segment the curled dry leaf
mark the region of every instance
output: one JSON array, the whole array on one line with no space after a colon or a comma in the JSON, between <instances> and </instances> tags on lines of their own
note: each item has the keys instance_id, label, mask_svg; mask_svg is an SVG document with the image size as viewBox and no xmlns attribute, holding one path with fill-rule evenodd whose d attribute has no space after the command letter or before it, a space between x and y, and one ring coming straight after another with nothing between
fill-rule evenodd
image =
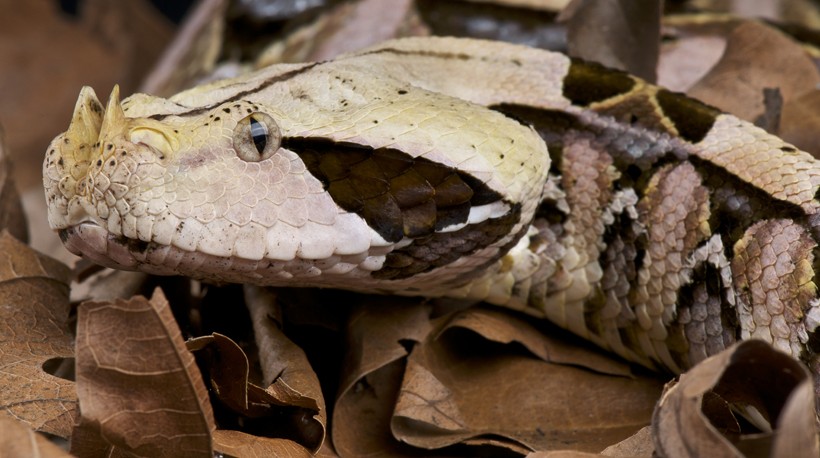
<instances>
[{"instance_id":1,"label":"curled dry leaf","mask_svg":"<svg viewBox=\"0 0 820 458\"><path fill-rule=\"evenodd\" d=\"M815 88L820 81L820 74L811 59L800 45L779 31L758 22L746 22L735 28L729 37L724 54L712 70L689 90L687 94L754 123L765 112L764 97L764 89L778 89L785 103Z\"/></svg>"},{"instance_id":2,"label":"curled dry leaf","mask_svg":"<svg viewBox=\"0 0 820 458\"><path fill-rule=\"evenodd\" d=\"M72 452L82 456L103 450L137 456L211 456L211 434L215 427L207 392L193 357L187 350L164 295L158 288L150 300L140 296L127 300L118 299L111 302L86 302L79 306L76 347L77 388L82 416L72 439Z\"/></svg>"},{"instance_id":3,"label":"curled dry leaf","mask_svg":"<svg viewBox=\"0 0 820 458\"><path fill-rule=\"evenodd\" d=\"M340 456L390 457L408 452L409 447L402 445L392 437L389 427L404 368L404 359L409 353L402 343L419 342L425 339L432 329L429 319L430 307L419 300L393 297L388 300L384 298L367 298L368 302L357 307L348 319L346 352L340 387L333 414L332 429L333 444Z\"/></svg>"},{"instance_id":4,"label":"curled dry leaf","mask_svg":"<svg viewBox=\"0 0 820 458\"><path fill-rule=\"evenodd\" d=\"M280 328L281 321L275 320L279 316L275 294L269 289L250 286L245 286L245 300L251 316L262 371L264 391L283 405L291 406L300 408L299 416L294 418L299 420L298 435L301 443L314 452L320 449L325 438L326 412L324 400L318 378L312 368L303 350L293 343Z\"/></svg>"},{"instance_id":5,"label":"curled dry leaf","mask_svg":"<svg viewBox=\"0 0 820 458\"><path fill-rule=\"evenodd\" d=\"M269 437L273 440L280 440L297 444L305 450L316 448L316 443L323 439L322 434L316 434L316 430L323 431L323 423L311 419L318 411L315 400L296 399L314 405L312 409L288 403L289 399L281 399L258 385L249 381L250 367L248 359L243 349L229 337L217 333L210 336L203 336L188 341L187 346L195 355L204 372L204 377L211 390L211 396L223 409L217 409L217 417L223 427L241 428L258 434L254 436L246 434L233 437L231 443L238 448L241 441L247 438Z\"/></svg>"},{"instance_id":6,"label":"curled dry leaf","mask_svg":"<svg viewBox=\"0 0 820 458\"><path fill-rule=\"evenodd\" d=\"M512 343L519 343L532 353L545 361L559 364L580 366L603 374L627 376L631 375L630 366L597 349L592 349L591 345L579 339L575 339L565 332L553 329L545 331L537 329L529 322L515 315L498 308L472 308L463 312L455 313L439 332L442 333L450 329L461 328L474 332L491 341L505 344ZM563 336L559 339L555 334Z\"/></svg>"},{"instance_id":7,"label":"curled dry leaf","mask_svg":"<svg viewBox=\"0 0 820 458\"><path fill-rule=\"evenodd\" d=\"M0 416L0 456L5 457L27 457L50 458L68 458L72 456L50 441L44 436L33 431L26 424L4 416Z\"/></svg>"},{"instance_id":8,"label":"curled dry leaf","mask_svg":"<svg viewBox=\"0 0 820 458\"><path fill-rule=\"evenodd\" d=\"M815 403L811 377L807 369L794 359L761 341L752 340L742 342L702 362L680 377L680 381L668 388L659 402L653 415L653 437L656 449L664 457L732 457L743 456L745 451L755 450L754 456L815 457L819 455L818 432L815 428ZM761 430L747 431L749 422L757 425ZM738 416L742 416L748 421L740 421Z\"/></svg>"},{"instance_id":9,"label":"curled dry leaf","mask_svg":"<svg viewBox=\"0 0 820 458\"><path fill-rule=\"evenodd\" d=\"M517 450L519 446L544 451L570 448L582 451L598 451L629 436L647 424L662 384L654 378L610 376L568 365L548 363L522 353L513 346L499 346L459 327L451 327L435 339L432 334L424 343L414 348L408 359L404 378L392 421L392 432L402 441L427 449L449 446L473 438L489 436L506 438L510 449ZM468 310L463 313L485 313Z\"/></svg>"},{"instance_id":10,"label":"curled dry leaf","mask_svg":"<svg viewBox=\"0 0 820 458\"><path fill-rule=\"evenodd\" d=\"M73 339L67 323L69 315L68 290L70 271L62 264L36 252L17 240L4 230L0 236L0 365L3 369L0 373L0 412L25 423L36 430L69 437L76 415L77 400L74 382L53 376L44 370L44 365L55 365L60 359L73 357Z\"/></svg>"}]
</instances>

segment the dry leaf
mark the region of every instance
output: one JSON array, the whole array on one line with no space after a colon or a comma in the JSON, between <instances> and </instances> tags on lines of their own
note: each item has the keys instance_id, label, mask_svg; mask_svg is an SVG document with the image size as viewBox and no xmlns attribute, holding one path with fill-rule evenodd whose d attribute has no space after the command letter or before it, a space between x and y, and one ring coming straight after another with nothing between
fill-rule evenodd
<instances>
[{"instance_id":1,"label":"dry leaf","mask_svg":"<svg viewBox=\"0 0 820 458\"><path fill-rule=\"evenodd\" d=\"M392 297L388 299L380 298L368 298L366 303L356 308L348 321L347 341L345 358L339 392L333 412L332 431L333 444L340 456L390 457L408 453L409 448L395 440L390 433L390 419L402 377L407 350L401 342L418 342L424 340L432 328L429 321L430 307L415 299Z\"/></svg>"},{"instance_id":2,"label":"dry leaf","mask_svg":"<svg viewBox=\"0 0 820 458\"><path fill-rule=\"evenodd\" d=\"M282 322L276 309L276 296L271 290L258 287L245 286L245 300L251 315L263 378L262 386L266 386L265 391L284 405L299 407L308 410L301 413L299 433L300 442L314 452L320 449L325 438L326 412L324 400L318 378L312 368L303 350L290 341L280 328Z\"/></svg>"},{"instance_id":3,"label":"dry leaf","mask_svg":"<svg viewBox=\"0 0 820 458\"><path fill-rule=\"evenodd\" d=\"M256 63L257 68L279 62L293 62L320 61L332 59L341 54L358 50L403 35L407 18L412 14L413 0L394 0L387 2L380 0L358 0L351 2L343 2L327 9L312 22L304 24L290 33L282 40L267 46Z\"/></svg>"},{"instance_id":4,"label":"dry leaf","mask_svg":"<svg viewBox=\"0 0 820 458\"><path fill-rule=\"evenodd\" d=\"M339 455L343 457L365 456L374 458L404 456L409 456L413 454L414 449L397 441L390 431L390 423L405 367L404 360L395 360L370 372L359 380L352 389L342 392L336 401L332 425L332 434L333 444Z\"/></svg>"},{"instance_id":5,"label":"dry leaf","mask_svg":"<svg viewBox=\"0 0 820 458\"><path fill-rule=\"evenodd\" d=\"M44 370L44 364L54 365L61 358L74 357L72 338L67 322L69 317L68 288L70 271L64 265L34 251L4 231L0 235L0 365L3 369L0 374L0 411L27 424L33 429L65 437L69 436L75 419L77 399L73 382L51 375Z\"/></svg>"},{"instance_id":6,"label":"dry leaf","mask_svg":"<svg viewBox=\"0 0 820 458\"><path fill-rule=\"evenodd\" d=\"M527 454L525 458L598 458L602 455L592 453L575 451L573 450L556 450L558 451L535 452Z\"/></svg>"},{"instance_id":7,"label":"dry leaf","mask_svg":"<svg viewBox=\"0 0 820 458\"><path fill-rule=\"evenodd\" d=\"M656 70L659 52L660 25L662 6L660 1L632 0L603 1L585 0L573 0L559 16L558 21L567 20L568 55L601 63L606 66L627 71L651 82L656 81Z\"/></svg>"},{"instance_id":8,"label":"dry leaf","mask_svg":"<svg viewBox=\"0 0 820 458\"><path fill-rule=\"evenodd\" d=\"M789 101L783 105L779 133L782 138L801 149L810 153L820 159L820 90L815 89Z\"/></svg>"},{"instance_id":9,"label":"dry leaf","mask_svg":"<svg viewBox=\"0 0 820 458\"><path fill-rule=\"evenodd\" d=\"M215 451L231 457L242 458L257 458L270 457L293 458L309 458L315 456L304 447L290 440L255 436L238 431L226 430L217 430L213 433L214 447Z\"/></svg>"},{"instance_id":10,"label":"dry leaf","mask_svg":"<svg viewBox=\"0 0 820 458\"><path fill-rule=\"evenodd\" d=\"M406 371L392 422L392 431L400 440L422 448L439 448L480 436L504 437L512 444L520 444L531 450L555 450L569 448L584 451L598 451L629 436L649 422L650 414L661 388L661 381L645 377L627 378L599 374L572 366L548 363L521 354L512 346L503 346L488 342L473 334L451 328L435 340L431 338L415 348L408 359Z\"/></svg>"},{"instance_id":11,"label":"dry leaf","mask_svg":"<svg viewBox=\"0 0 820 458\"><path fill-rule=\"evenodd\" d=\"M777 30L757 22L747 22L737 27L730 36L723 56L713 69L688 91L689 95L733 114L752 123L764 113L764 89L778 89L785 103L814 88L820 81L820 75L812 61L800 45Z\"/></svg>"},{"instance_id":12,"label":"dry leaf","mask_svg":"<svg viewBox=\"0 0 820 458\"><path fill-rule=\"evenodd\" d=\"M706 36L708 37L689 37L676 40L673 45L665 45L661 52L658 64L658 85L665 87L674 91L683 92L687 91L698 81L706 75L720 58L725 48L726 40L721 37Z\"/></svg>"},{"instance_id":13,"label":"dry leaf","mask_svg":"<svg viewBox=\"0 0 820 458\"><path fill-rule=\"evenodd\" d=\"M5 144L5 135L0 125L0 230L6 229L16 238L24 242L28 242L28 231L27 224L20 197L14 181L10 162Z\"/></svg>"},{"instance_id":14,"label":"dry leaf","mask_svg":"<svg viewBox=\"0 0 820 458\"><path fill-rule=\"evenodd\" d=\"M187 346L195 355L199 364L203 369L206 384L210 386L212 399L225 406L221 409L217 409L217 417L224 428L240 428L258 435L300 444L307 449L315 450L317 446L323 439L323 423L312 418L319 410L316 406L316 401L308 398L293 397L282 399L256 384L249 382L250 367L247 356L240 346L227 336L216 333L210 336L199 337L188 341ZM313 407L309 408L288 402L293 400L303 404L308 403Z\"/></svg>"},{"instance_id":15,"label":"dry leaf","mask_svg":"<svg viewBox=\"0 0 820 458\"><path fill-rule=\"evenodd\" d=\"M215 428L213 415L204 384L193 357L186 348L164 295L158 288L150 301L140 296L127 300L118 299L112 302L87 302L80 305L78 312L77 343L77 388L82 415L74 436L99 437L109 446L133 456L211 456L211 433ZM73 442L72 452L85 456L88 450ZM82 445L93 443L84 439Z\"/></svg>"},{"instance_id":16,"label":"dry leaf","mask_svg":"<svg viewBox=\"0 0 820 458\"><path fill-rule=\"evenodd\" d=\"M611 445L602 451L600 455L613 457L632 458L649 458L653 457L654 449L651 432L651 427L648 426L641 429L633 435L616 444Z\"/></svg>"},{"instance_id":17,"label":"dry leaf","mask_svg":"<svg viewBox=\"0 0 820 458\"><path fill-rule=\"evenodd\" d=\"M272 400L263 401L251 398L249 382L249 364L248 359L241 347L229 337L218 333L214 333L209 336L203 336L191 339L186 342L186 348L195 355L204 372L203 377L210 388L212 398L216 398L232 411L243 416L254 418L263 416L269 411Z\"/></svg>"},{"instance_id":18,"label":"dry leaf","mask_svg":"<svg viewBox=\"0 0 820 458\"><path fill-rule=\"evenodd\" d=\"M806 368L793 358L772 348L769 344L758 340L748 340L740 343L702 362L680 377L680 381L668 388L659 402L653 415L653 436L656 449L663 457L738 457L745 451L755 450L754 456L815 457L819 455L818 432L815 428L815 402L811 376ZM764 430L747 430L749 422Z\"/></svg>"},{"instance_id":19,"label":"dry leaf","mask_svg":"<svg viewBox=\"0 0 820 458\"><path fill-rule=\"evenodd\" d=\"M69 458L72 456L50 441L44 436L33 431L26 425L13 419L0 415L0 456L13 458L20 457L55 458Z\"/></svg>"},{"instance_id":20,"label":"dry leaf","mask_svg":"<svg viewBox=\"0 0 820 458\"><path fill-rule=\"evenodd\" d=\"M561 330L550 328L538 330L527 321L500 308L482 308L474 307L459 313L454 314L440 332L456 328L463 328L474 332L491 341L507 344L515 342L522 345L535 355L546 361L560 364L581 366L605 374L627 376L632 375L629 365L594 347L590 344ZM542 327L548 327L547 323L542 323Z\"/></svg>"}]
</instances>

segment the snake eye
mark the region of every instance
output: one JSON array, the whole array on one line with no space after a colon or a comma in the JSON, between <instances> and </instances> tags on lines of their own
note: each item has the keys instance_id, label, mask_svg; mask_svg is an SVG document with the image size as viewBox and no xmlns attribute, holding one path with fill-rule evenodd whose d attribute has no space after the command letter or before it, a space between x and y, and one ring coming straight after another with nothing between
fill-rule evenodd
<instances>
[{"instance_id":1,"label":"snake eye","mask_svg":"<svg viewBox=\"0 0 820 458\"><path fill-rule=\"evenodd\" d=\"M278 150L281 140L281 134L278 126L271 116L261 112L257 112L247 116L238 122L233 134L233 144L238 157L243 160L249 162L258 162L269 158Z\"/></svg>"}]
</instances>

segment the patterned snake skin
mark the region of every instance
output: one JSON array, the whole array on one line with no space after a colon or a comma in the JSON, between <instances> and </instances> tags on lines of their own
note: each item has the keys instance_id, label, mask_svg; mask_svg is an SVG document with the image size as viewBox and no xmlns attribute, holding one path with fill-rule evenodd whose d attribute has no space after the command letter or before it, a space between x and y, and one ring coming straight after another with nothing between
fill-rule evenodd
<instances>
[{"instance_id":1,"label":"patterned snake skin","mask_svg":"<svg viewBox=\"0 0 820 458\"><path fill-rule=\"evenodd\" d=\"M395 41L332 62L271 66L243 77L198 87L166 100L138 93L120 102L116 88L105 110L89 87L82 90L69 129L52 141L44 162L44 182L51 224L71 251L104 265L159 274L180 274L208 280L288 286L323 286L369 292L479 299L542 316L626 358L645 365L679 372L740 339L760 338L806 362L818 374L820 310L817 294L820 163L809 155L747 123L687 97L647 84L629 75L542 50L468 39L415 38Z\"/></svg>"}]
</instances>

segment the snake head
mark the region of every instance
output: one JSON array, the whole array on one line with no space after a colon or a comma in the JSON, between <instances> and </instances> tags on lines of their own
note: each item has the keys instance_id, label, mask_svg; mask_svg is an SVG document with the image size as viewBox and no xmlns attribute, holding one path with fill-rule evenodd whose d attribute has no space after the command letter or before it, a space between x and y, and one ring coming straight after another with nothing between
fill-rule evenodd
<instances>
[{"instance_id":1,"label":"snake head","mask_svg":"<svg viewBox=\"0 0 820 458\"><path fill-rule=\"evenodd\" d=\"M314 66L279 67L239 80L228 81L163 98L138 93L121 101L117 86L104 109L91 88L82 88L68 130L54 139L46 152L43 171L49 221L69 250L102 265L157 274L181 274L203 279L273 285L308 285L366 289L403 290L414 284L411 277L424 274L450 284L481 263L502 256L525 232L540 195L548 160L543 142L532 129L486 108L390 80L381 80L365 91L366 75L338 70L296 79ZM469 266L437 276L439 266L461 264ZM529 180L520 180L524 167Z\"/></svg>"},{"instance_id":2,"label":"snake head","mask_svg":"<svg viewBox=\"0 0 820 458\"><path fill-rule=\"evenodd\" d=\"M280 148L281 132L269 109L247 100L237 100L203 109L185 107L166 99L138 94L120 103L118 86L114 88L104 110L91 87L82 88L68 130L54 139L48 149L43 168L49 221L69 250L106 266L164 274L184 273L207 278L200 267L185 267L181 265L203 265L219 269L231 264L292 263L304 259L321 259L351 255L361 256L370 246L370 237L356 218L345 217L324 191L322 184L306 172L298 156ZM320 233L337 238L332 242L300 243L323 238ZM235 280L247 280L245 272Z\"/></svg>"}]
</instances>

